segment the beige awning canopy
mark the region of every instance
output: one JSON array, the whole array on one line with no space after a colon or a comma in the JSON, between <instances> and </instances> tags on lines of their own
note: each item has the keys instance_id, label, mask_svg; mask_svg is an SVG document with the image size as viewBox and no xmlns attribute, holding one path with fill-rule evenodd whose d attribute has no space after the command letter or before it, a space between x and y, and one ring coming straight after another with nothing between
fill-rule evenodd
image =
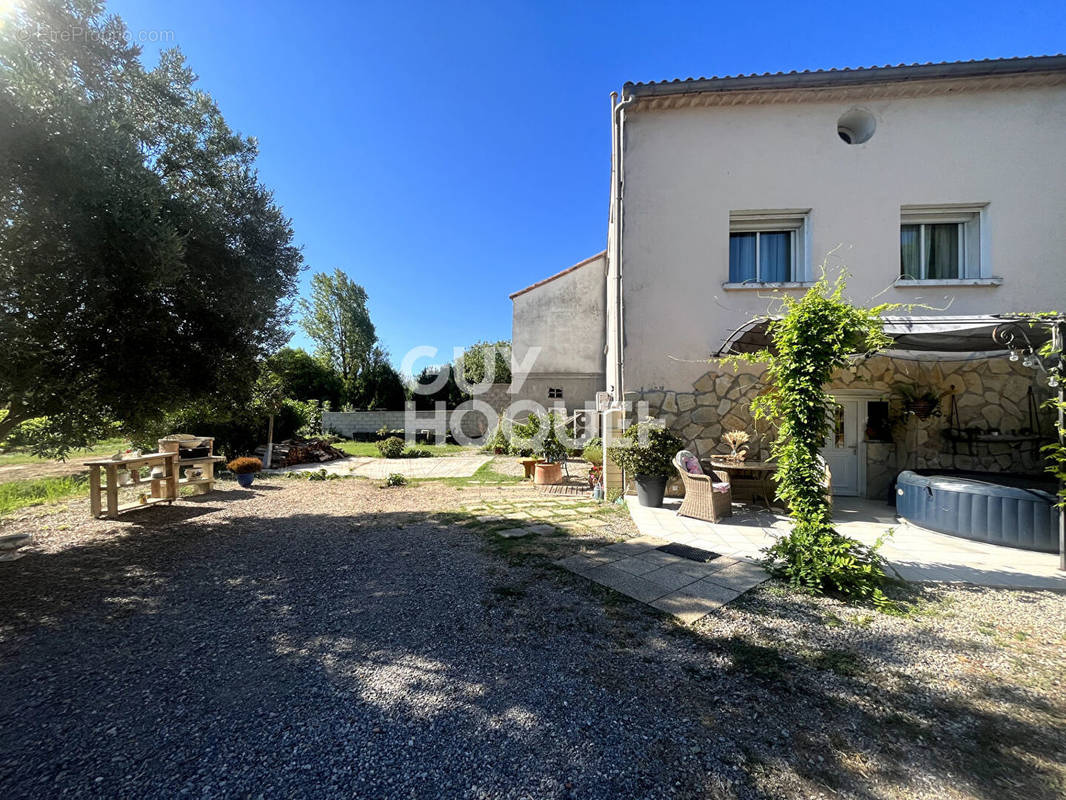
<instances>
[{"instance_id":1,"label":"beige awning canopy","mask_svg":"<svg viewBox=\"0 0 1066 800\"><path fill-rule=\"evenodd\" d=\"M1050 325L1032 325L1012 315L974 315L970 316L889 316L884 318L884 332L893 339L893 344L883 351L894 357L914 359L958 360L1003 355L1012 350L1040 347L1051 338ZM754 353L772 346L766 329L774 317L766 317L748 321L730 335L716 353L716 357Z\"/></svg>"}]
</instances>

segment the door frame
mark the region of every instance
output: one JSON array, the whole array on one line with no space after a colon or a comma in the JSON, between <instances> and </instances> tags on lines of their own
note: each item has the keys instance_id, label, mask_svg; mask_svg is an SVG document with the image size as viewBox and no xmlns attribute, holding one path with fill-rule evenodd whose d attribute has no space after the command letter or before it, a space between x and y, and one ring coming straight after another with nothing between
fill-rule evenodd
<instances>
[{"instance_id":1,"label":"door frame","mask_svg":"<svg viewBox=\"0 0 1066 800\"><path fill-rule=\"evenodd\" d=\"M882 391L865 389L843 389L839 390L830 390L830 394L834 401L858 401L857 420L858 431L857 440L857 490L854 496L862 498L867 498L867 449L865 437L865 424L868 417L868 403L872 401L879 401L885 398L886 393Z\"/></svg>"}]
</instances>

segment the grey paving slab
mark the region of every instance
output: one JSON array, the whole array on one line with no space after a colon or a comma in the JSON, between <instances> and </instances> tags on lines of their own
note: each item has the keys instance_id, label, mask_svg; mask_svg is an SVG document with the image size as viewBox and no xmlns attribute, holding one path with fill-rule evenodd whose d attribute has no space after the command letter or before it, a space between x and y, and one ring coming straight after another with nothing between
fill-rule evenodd
<instances>
[{"instance_id":1,"label":"grey paving slab","mask_svg":"<svg viewBox=\"0 0 1066 800\"><path fill-rule=\"evenodd\" d=\"M542 524L535 524L527 526L527 530L539 535L546 535L555 533L558 529L553 525L540 523Z\"/></svg>"},{"instance_id":2,"label":"grey paving slab","mask_svg":"<svg viewBox=\"0 0 1066 800\"><path fill-rule=\"evenodd\" d=\"M677 618L685 624L690 624L719 609L724 605L739 596L739 592L733 592L722 587L714 587L716 591L712 592L705 591L693 592L689 586L684 589L656 599L649 604L655 608L670 614Z\"/></svg>"},{"instance_id":3,"label":"grey paving slab","mask_svg":"<svg viewBox=\"0 0 1066 800\"><path fill-rule=\"evenodd\" d=\"M632 556L652 550L659 546L670 543L665 540L654 540L655 544L648 541L627 540L623 542L606 546L605 550L623 555Z\"/></svg>"},{"instance_id":4,"label":"grey paving slab","mask_svg":"<svg viewBox=\"0 0 1066 800\"><path fill-rule=\"evenodd\" d=\"M502 538L518 538L533 535L533 531L527 528L511 528L498 531L495 533Z\"/></svg>"},{"instance_id":5,"label":"grey paving slab","mask_svg":"<svg viewBox=\"0 0 1066 800\"><path fill-rule=\"evenodd\" d=\"M685 559L654 549L634 555L634 557L654 563L663 566L682 564L687 563Z\"/></svg>"},{"instance_id":6,"label":"grey paving slab","mask_svg":"<svg viewBox=\"0 0 1066 800\"><path fill-rule=\"evenodd\" d=\"M562 559L555 562L556 565L561 566L571 571L584 577L588 577L591 572L602 564L590 560L584 556L579 554Z\"/></svg>"},{"instance_id":7,"label":"grey paving slab","mask_svg":"<svg viewBox=\"0 0 1066 800\"><path fill-rule=\"evenodd\" d=\"M685 587L674 594L715 602L722 604L730 602L744 592L716 584L707 579L702 579Z\"/></svg>"},{"instance_id":8,"label":"grey paving slab","mask_svg":"<svg viewBox=\"0 0 1066 800\"><path fill-rule=\"evenodd\" d=\"M699 579L682 572L679 566L672 565L659 568L642 575L644 579L658 584L664 587L665 592L671 592L676 591L694 582Z\"/></svg>"},{"instance_id":9,"label":"grey paving slab","mask_svg":"<svg viewBox=\"0 0 1066 800\"><path fill-rule=\"evenodd\" d=\"M756 564L741 562L735 562L720 569L707 574L705 580L714 584L741 592L746 591L768 580L770 576L762 567Z\"/></svg>"},{"instance_id":10,"label":"grey paving slab","mask_svg":"<svg viewBox=\"0 0 1066 800\"><path fill-rule=\"evenodd\" d=\"M613 562L613 566L631 574L638 575L642 575L646 573L655 571L663 568L653 563L640 559L630 557Z\"/></svg>"},{"instance_id":11,"label":"grey paving slab","mask_svg":"<svg viewBox=\"0 0 1066 800\"><path fill-rule=\"evenodd\" d=\"M640 576L633 575L616 568L610 564L593 568L586 576L601 584L620 592L636 600L647 603L664 595L668 591L659 584L646 580Z\"/></svg>"},{"instance_id":12,"label":"grey paving slab","mask_svg":"<svg viewBox=\"0 0 1066 800\"><path fill-rule=\"evenodd\" d=\"M607 551L605 548L588 552L584 556L590 561L603 565L621 560L624 556L620 554Z\"/></svg>"}]
</instances>

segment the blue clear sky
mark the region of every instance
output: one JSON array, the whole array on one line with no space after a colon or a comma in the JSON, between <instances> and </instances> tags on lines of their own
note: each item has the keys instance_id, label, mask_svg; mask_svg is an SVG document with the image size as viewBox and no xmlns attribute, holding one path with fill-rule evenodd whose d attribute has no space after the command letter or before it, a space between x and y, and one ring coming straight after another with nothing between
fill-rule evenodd
<instances>
[{"instance_id":1,"label":"blue clear sky","mask_svg":"<svg viewBox=\"0 0 1066 800\"><path fill-rule=\"evenodd\" d=\"M1057 53L1066 49L1066 4L1059 2L784 3L562 2L276 2L272 0L111 0L108 8L122 16L132 31L169 31L233 127L260 140L259 171L292 221L310 272L341 268L367 289L376 330L398 365L408 348L430 344L449 354L453 346L510 337L511 305L508 294L604 249L609 185L609 93L627 82L755 72ZM143 59L154 65L157 46L148 44ZM292 343L310 346L298 331Z\"/></svg>"}]
</instances>

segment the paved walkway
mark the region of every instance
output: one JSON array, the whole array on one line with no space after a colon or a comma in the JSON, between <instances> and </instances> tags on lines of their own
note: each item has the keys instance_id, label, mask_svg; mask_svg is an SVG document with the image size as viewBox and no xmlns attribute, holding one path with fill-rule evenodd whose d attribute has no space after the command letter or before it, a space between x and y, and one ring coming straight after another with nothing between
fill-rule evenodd
<instances>
[{"instance_id":1,"label":"paved walkway","mask_svg":"<svg viewBox=\"0 0 1066 800\"><path fill-rule=\"evenodd\" d=\"M881 552L904 579L915 581L961 582L990 586L1066 589L1066 576L1057 570L1059 556L975 542L933 532L910 525L895 516L895 509L879 502L854 498L834 498L834 516L839 531L870 545L891 528L895 532L886 540ZM785 515L749 506L734 505L734 515L717 524L676 516L680 500L666 499L663 508L653 509L640 506L634 497L626 497L630 512L642 535L683 543L721 553L737 559L758 559L761 551L789 529Z\"/></svg>"},{"instance_id":2,"label":"paved walkway","mask_svg":"<svg viewBox=\"0 0 1066 800\"><path fill-rule=\"evenodd\" d=\"M604 585L674 616L684 623L691 624L769 578L760 566L747 561L689 547L681 547L665 539L641 536L585 554L577 555L555 562L577 574Z\"/></svg>"},{"instance_id":3,"label":"paved walkway","mask_svg":"<svg viewBox=\"0 0 1066 800\"><path fill-rule=\"evenodd\" d=\"M368 457L352 457L325 462L299 465L281 469L265 471L270 473L303 472L324 469L328 472L344 476L355 476L373 479L383 479L396 472L410 478L446 478L471 476L485 464L492 460L492 455L472 455L470 456L451 456L410 459L388 459Z\"/></svg>"},{"instance_id":4,"label":"paved walkway","mask_svg":"<svg viewBox=\"0 0 1066 800\"><path fill-rule=\"evenodd\" d=\"M763 568L746 560L681 546L668 539L642 536L591 550L554 562L573 572L675 616L688 625L769 578ZM495 499L464 507L463 511L472 516L467 525L489 531L504 539L555 535L561 532L581 534L607 526L606 516L616 512L612 504L590 500L586 489L583 496L557 494Z\"/></svg>"}]
</instances>

